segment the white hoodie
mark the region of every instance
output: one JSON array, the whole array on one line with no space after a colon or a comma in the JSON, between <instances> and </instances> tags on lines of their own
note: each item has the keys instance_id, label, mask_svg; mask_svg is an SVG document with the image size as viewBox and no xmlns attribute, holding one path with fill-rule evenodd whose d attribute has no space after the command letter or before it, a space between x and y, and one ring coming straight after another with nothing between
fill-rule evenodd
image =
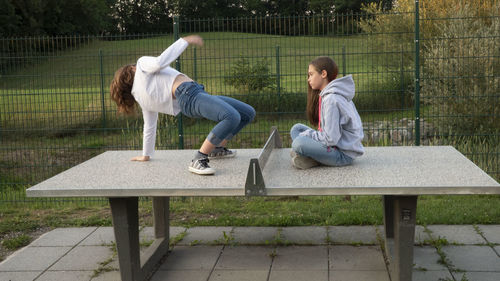
<instances>
[{"instance_id":1,"label":"white hoodie","mask_svg":"<svg viewBox=\"0 0 500 281\"><path fill-rule=\"evenodd\" d=\"M351 75L348 75L332 81L319 93L322 99L321 106L320 122L322 131L318 131L312 129L304 131L300 135L310 137L315 140L321 142L327 146L336 146L344 153L352 158L360 156L365 152L361 142L364 136L361 119L352 100L355 94L355 86Z\"/></svg>"}]
</instances>

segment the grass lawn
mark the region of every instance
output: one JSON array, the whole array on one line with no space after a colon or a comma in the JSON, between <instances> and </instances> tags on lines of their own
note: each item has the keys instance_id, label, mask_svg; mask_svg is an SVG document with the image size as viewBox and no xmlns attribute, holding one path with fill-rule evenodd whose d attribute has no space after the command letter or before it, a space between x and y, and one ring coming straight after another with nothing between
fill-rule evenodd
<instances>
[{"instance_id":1,"label":"grass lawn","mask_svg":"<svg viewBox=\"0 0 500 281\"><path fill-rule=\"evenodd\" d=\"M0 260L10 252L29 243L34 236L55 227L112 225L107 200L95 201L62 202L55 200L42 200L26 201L24 191L27 183L38 182L106 150L121 149L142 149L141 118L124 119L116 116L114 106L108 96L108 86L115 70L121 65L135 62L141 55L159 55L172 41L172 35L153 38L117 41L90 40L79 48L29 58L27 66L2 76L0 82L0 121L5 134L1 135L0 166L1 187L0 222ZM414 117L414 108L403 104L399 98L413 83L408 73L389 67L389 63L399 62L405 54L399 50L372 50L369 35L319 37L260 35L228 32L224 33L201 33L207 44L202 48L188 48L181 57L181 70L205 85L208 91L214 94L238 95L237 90L224 82L224 78L231 75L231 66L242 56L253 62L264 59L269 62L271 76L280 75L281 93L299 96L292 106L305 102L306 76L307 65L314 57L322 55L332 56L338 62L340 73L353 74L356 84L358 109L364 122L391 121ZM171 204L172 225L193 226L232 226L369 225L382 224L382 205L380 196L353 196L350 202L339 196L327 197L241 198L173 198ZM420 196L418 203L417 224L500 224L500 196ZM242 131L233 142L234 147L262 147L271 126L277 125L283 135L284 146L289 147L290 143L287 131L297 122L307 123L301 110L275 112L276 108L271 108L266 112L259 112L258 119ZM472 138L436 140L435 144L453 145L487 172L498 172L498 141L494 138ZM163 116L159 119L157 149L172 149L178 147L178 126L172 118ZM194 148L200 145L213 123L184 119L185 148ZM141 204L141 225L151 225L151 203L145 199ZM250 100L257 106L265 106L277 100L261 95L253 95ZM424 117L431 109L423 105L420 111ZM386 140L365 145L385 145ZM23 183L9 185L2 182Z\"/></svg>"},{"instance_id":2,"label":"grass lawn","mask_svg":"<svg viewBox=\"0 0 500 281\"><path fill-rule=\"evenodd\" d=\"M380 196L352 196L350 202L342 196L322 196L316 197L306 196L304 197L285 197L247 198L243 197L191 198L171 198L171 225L188 227L197 226L284 226L333 225L383 225L382 204ZM33 238L42 233L56 227L112 226L111 216L107 200L95 202L62 203L52 202L5 204L0 205L0 260L6 257L10 252L31 242ZM418 201L417 224L425 225L432 224L500 224L500 211L498 207L500 196L458 196L420 196ZM145 199L140 202L140 226L152 226L152 208L150 200Z\"/></svg>"}]
</instances>

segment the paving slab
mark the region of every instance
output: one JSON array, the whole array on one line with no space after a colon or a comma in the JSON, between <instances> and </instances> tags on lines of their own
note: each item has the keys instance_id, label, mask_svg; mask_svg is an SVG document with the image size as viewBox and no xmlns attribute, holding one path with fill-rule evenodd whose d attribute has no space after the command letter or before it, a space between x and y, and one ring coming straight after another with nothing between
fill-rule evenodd
<instances>
[{"instance_id":1,"label":"paving slab","mask_svg":"<svg viewBox=\"0 0 500 281\"><path fill-rule=\"evenodd\" d=\"M170 241L185 231L186 231L186 228L184 227L170 227L169 231Z\"/></svg>"},{"instance_id":2,"label":"paving slab","mask_svg":"<svg viewBox=\"0 0 500 281\"><path fill-rule=\"evenodd\" d=\"M41 271L24 271L22 272L0 272L0 280L15 281L22 281L33 280L39 275L43 272Z\"/></svg>"},{"instance_id":3,"label":"paving slab","mask_svg":"<svg viewBox=\"0 0 500 281\"><path fill-rule=\"evenodd\" d=\"M154 232L154 227L145 227L141 229L140 230L140 241L150 241L155 239ZM169 232L170 240L172 241L173 237L174 238L178 235L186 230L186 228L182 227L170 227Z\"/></svg>"},{"instance_id":4,"label":"paving slab","mask_svg":"<svg viewBox=\"0 0 500 281\"><path fill-rule=\"evenodd\" d=\"M226 239L229 239L231 236L232 227L193 227L186 230L186 234L182 240L178 242L178 245L185 245L208 244L223 244L227 243Z\"/></svg>"},{"instance_id":5,"label":"paving slab","mask_svg":"<svg viewBox=\"0 0 500 281\"><path fill-rule=\"evenodd\" d=\"M422 245L420 244L425 244L425 241L431 238L429 234L426 232L424 227L420 225L416 225L415 230L415 244Z\"/></svg>"},{"instance_id":6,"label":"paving slab","mask_svg":"<svg viewBox=\"0 0 500 281\"><path fill-rule=\"evenodd\" d=\"M425 229L424 227L420 225L416 225L415 228L415 245L421 245L425 244L425 241L431 238L430 237L425 231ZM384 226L382 225L380 225L376 227L378 233L382 239L385 239L385 233Z\"/></svg>"},{"instance_id":7,"label":"paving slab","mask_svg":"<svg viewBox=\"0 0 500 281\"><path fill-rule=\"evenodd\" d=\"M43 247L51 246L49 247L58 246L74 246L81 242L88 236L98 228L96 227L83 227L81 228L58 228L44 234L30 244L32 246L45 246Z\"/></svg>"},{"instance_id":8,"label":"paving slab","mask_svg":"<svg viewBox=\"0 0 500 281\"><path fill-rule=\"evenodd\" d=\"M79 245L84 246L95 246L112 245L115 241L115 239L113 227L99 227L84 239Z\"/></svg>"},{"instance_id":9,"label":"paving slab","mask_svg":"<svg viewBox=\"0 0 500 281\"><path fill-rule=\"evenodd\" d=\"M500 244L500 225L478 225L478 227L483 234L483 235L489 243Z\"/></svg>"},{"instance_id":10,"label":"paving slab","mask_svg":"<svg viewBox=\"0 0 500 281\"><path fill-rule=\"evenodd\" d=\"M412 281L431 281L438 280L453 280L453 278L449 270L445 270L433 271L432 270L426 271L414 270L412 276ZM473 280L468 280L471 281Z\"/></svg>"},{"instance_id":11,"label":"paving slab","mask_svg":"<svg viewBox=\"0 0 500 281\"><path fill-rule=\"evenodd\" d=\"M87 270L92 271L100 267L100 263L101 263L109 259L113 256L113 252L109 247L105 246L77 246L64 256L52 266L48 270L80 270L85 271Z\"/></svg>"},{"instance_id":12,"label":"paving slab","mask_svg":"<svg viewBox=\"0 0 500 281\"><path fill-rule=\"evenodd\" d=\"M98 275L91 279L91 281L122 281L121 278L120 272L117 270L112 270L114 271L102 272L98 274Z\"/></svg>"},{"instance_id":13,"label":"paving slab","mask_svg":"<svg viewBox=\"0 0 500 281\"><path fill-rule=\"evenodd\" d=\"M497 255L498 256L500 257L500 246L497 246L493 247L493 248Z\"/></svg>"},{"instance_id":14,"label":"paving slab","mask_svg":"<svg viewBox=\"0 0 500 281\"><path fill-rule=\"evenodd\" d=\"M329 252L330 270L345 270L364 271L362 270L371 271L382 271L386 270L386 267L382 252L378 246L358 246L360 247L340 245L342 246L331 246Z\"/></svg>"},{"instance_id":15,"label":"paving slab","mask_svg":"<svg viewBox=\"0 0 500 281\"><path fill-rule=\"evenodd\" d=\"M53 281L57 280L58 281L89 281L92 275L93 275L93 271L45 271L40 277L35 280L38 281Z\"/></svg>"},{"instance_id":16,"label":"paving slab","mask_svg":"<svg viewBox=\"0 0 500 281\"><path fill-rule=\"evenodd\" d=\"M210 277L209 281L236 281L234 280L243 281L266 281L270 270L218 270L214 270L214 271Z\"/></svg>"},{"instance_id":17,"label":"paving slab","mask_svg":"<svg viewBox=\"0 0 500 281\"><path fill-rule=\"evenodd\" d=\"M289 280L298 281L305 281L328 280L328 271L326 270L319 271L315 270L316 271L311 271L306 268L303 270L289 270L285 271L279 270L272 270L270 276L269 281L291 281Z\"/></svg>"},{"instance_id":18,"label":"paving slab","mask_svg":"<svg viewBox=\"0 0 500 281\"><path fill-rule=\"evenodd\" d=\"M378 281L390 281L388 273L385 271L363 271L359 270L351 271L341 271L335 270L330 272L329 281L359 281L363 280Z\"/></svg>"},{"instance_id":19,"label":"paving slab","mask_svg":"<svg viewBox=\"0 0 500 281\"><path fill-rule=\"evenodd\" d=\"M223 246L175 246L172 250L167 257L166 261L161 265L160 270L211 270L214 266L218 259L222 250Z\"/></svg>"},{"instance_id":20,"label":"paving slab","mask_svg":"<svg viewBox=\"0 0 500 281\"><path fill-rule=\"evenodd\" d=\"M220 258L216 265L215 269L230 270L269 270L272 260L272 256L274 252L274 248L266 246L226 246L223 250Z\"/></svg>"},{"instance_id":21,"label":"paving slab","mask_svg":"<svg viewBox=\"0 0 500 281\"><path fill-rule=\"evenodd\" d=\"M329 226L328 229L328 235L330 243L337 244L370 244L368 245L378 244L377 239L376 228L373 226Z\"/></svg>"},{"instance_id":22,"label":"paving slab","mask_svg":"<svg viewBox=\"0 0 500 281\"><path fill-rule=\"evenodd\" d=\"M438 271L442 270L443 271L448 269L445 266L439 263L438 262L440 258L439 254L437 253L436 248L429 246L420 247L414 246L414 269L421 271L423 270L430 271Z\"/></svg>"},{"instance_id":23,"label":"paving slab","mask_svg":"<svg viewBox=\"0 0 500 281\"><path fill-rule=\"evenodd\" d=\"M295 270L299 268L308 271L320 270L327 271L328 269L328 249L324 246L289 246L285 247L280 247L276 248L276 254L272 266L272 270Z\"/></svg>"},{"instance_id":24,"label":"paving slab","mask_svg":"<svg viewBox=\"0 0 500 281\"><path fill-rule=\"evenodd\" d=\"M327 243L327 227L311 227L306 226L302 227L284 227L281 231L280 239L286 244L312 245L323 245Z\"/></svg>"},{"instance_id":25,"label":"paving slab","mask_svg":"<svg viewBox=\"0 0 500 281\"><path fill-rule=\"evenodd\" d=\"M457 269L468 271L500 271L500 258L496 254L491 247L487 246L443 246L442 249L446 256Z\"/></svg>"},{"instance_id":26,"label":"paving slab","mask_svg":"<svg viewBox=\"0 0 500 281\"><path fill-rule=\"evenodd\" d=\"M496 281L500 280L500 272L480 272L468 271L470 272L462 273L453 273L453 276L454 274L456 280L463 280L461 279L464 274L468 278L465 280L472 281Z\"/></svg>"},{"instance_id":27,"label":"paving slab","mask_svg":"<svg viewBox=\"0 0 500 281\"><path fill-rule=\"evenodd\" d=\"M233 242L238 244L245 245L264 245L271 244L275 243L275 242L278 237L278 228L274 227L233 227L232 237L234 238Z\"/></svg>"},{"instance_id":28,"label":"paving slab","mask_svg":"<svg viewBox=\"0 0 500 281\"><path fill-rule=\"evenodd\" d=\"M42 271L46 269L53 264L62 256L71 250L71 247L34 247L28 246L16 252L10 256L4 261L0 265L0 271Z\"/></svg>"},{"instance_id":29,"label":"paving slab","mask_svg":"<svg viewBox=\"0 0 500 281\"><path fill-rule=\"evenodd\" d=\"M463 244L468 245L483 244L487 244L483 237L479 234L477 232L472 225L430 225L426 227L432 232L430 234L433 239L445 238L449 243Z\"/></svg>"},{"instance_id":30,"label":"paving slab","mask_svg":"<svg viewBox=\"0 0 500 281\"><path fill-rule=\"evenodd\" d=\"M181 281L185 280L188 281L206 281L210 275L211 270L169 270L165 271L161 270L156 272L150 281L163 281L168 280Z\"/></svg>"}]
</instances>

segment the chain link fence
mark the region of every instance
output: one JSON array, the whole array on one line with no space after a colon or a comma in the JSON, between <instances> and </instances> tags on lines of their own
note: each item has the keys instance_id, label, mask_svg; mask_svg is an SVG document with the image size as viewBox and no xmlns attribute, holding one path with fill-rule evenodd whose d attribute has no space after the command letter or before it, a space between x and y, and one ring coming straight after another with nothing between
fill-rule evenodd
<instances>
[{"instance_id":1,"label":"chain link fence","mask_svg":"<svg viewBox=\"0 0 500 281\"><path fill-rule=\"evenodd\" d=\"M207 19L173 19L174 30L161 34L154 34L12 38L0 38L0 202L30 202L42 200L25 198L25 189L107 150L142 150L142 118L140 112L134 117L127 118L116 114L116 107L109 97L109 85L116 69L125 64L133 63L142 55L157 56L177 38L190 34L199 34L205 39L205 46L188 48L172 66L204 85L209 94L234 97L252 105L257 111L256 120L242 131L232 142L231 148L254 148L263 146L271 126L278 126L285 147L290 146L289 129L297 122L307 124L305 113L308 63L317 56L330 56L338 63L340 76L352 74L356 85L355 103L363 120L366 146L433 145L453 145L493 177L499 179L499 100L500 92L499 15L472 17L463 14L453 18L421 18L416 11L406 13L354 14L301 17L282 17ZM155 149L197 149L215 123L210 121L160 115ZM385 32L372 28L381 18L392 22L412 20L411 28L392 29ZM440 26L440 32L427 34L423 26Z\"/></svg>"}]
</instances>

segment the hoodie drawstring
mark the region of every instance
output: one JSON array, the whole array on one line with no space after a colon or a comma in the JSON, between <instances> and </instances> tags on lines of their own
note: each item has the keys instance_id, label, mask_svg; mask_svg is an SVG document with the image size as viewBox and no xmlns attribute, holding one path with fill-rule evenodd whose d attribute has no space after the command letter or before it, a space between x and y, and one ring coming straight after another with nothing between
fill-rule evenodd
<instances>
[{"instance_id":1,"label":"hoodie drawstring","mask_svg":"<svg viewBox=\"0 0 500 281\"><path fill-rule=\"evenodd\" d=\"M321 125L321 106L322 98L320 94L318 104L318 121L319 119L318 126L318 131L322 132Z\"/></svg>"}]
</instances>

